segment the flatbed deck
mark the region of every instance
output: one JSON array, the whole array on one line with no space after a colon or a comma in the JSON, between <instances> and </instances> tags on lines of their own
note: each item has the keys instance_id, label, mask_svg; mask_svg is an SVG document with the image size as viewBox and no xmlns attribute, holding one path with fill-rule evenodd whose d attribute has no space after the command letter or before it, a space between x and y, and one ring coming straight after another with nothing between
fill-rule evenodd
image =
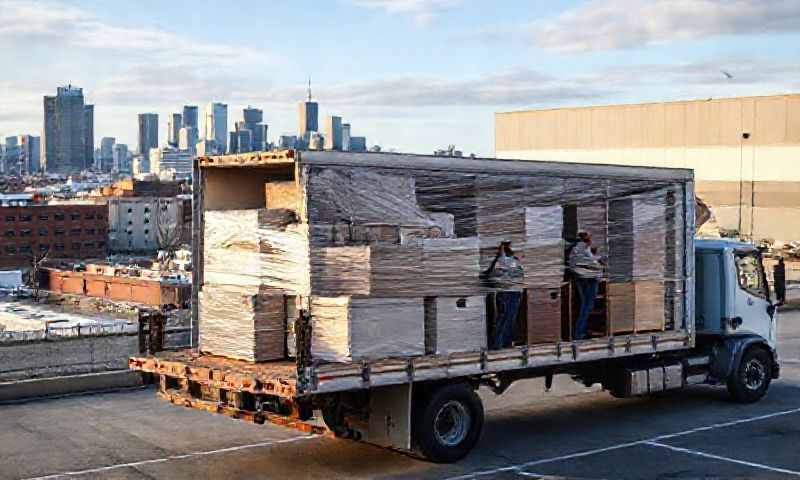
<instances>
[{"instance_id":1,"label":"flatbed deck","mask_svg":"<svg viewBox=\"0 0 800 480\"><path fill-rule=\"evenodd\" d=\"M171 381L195 383L207 388L258 395L270 395L290 400L304 396L415 382L484 375L503 371L562 366L576 363L693 348L693 337L686 330L678 330L599 338L580 341L516 347L501 350L463 353L444 356L427 356L356 363L330 363L313 365L303 369L299 378L296 362L289 360L255 363L196 353L190 350L161 352L155 355L131 357L129 364L131 369L166 377Z\"/></svg>"}]
</instances>

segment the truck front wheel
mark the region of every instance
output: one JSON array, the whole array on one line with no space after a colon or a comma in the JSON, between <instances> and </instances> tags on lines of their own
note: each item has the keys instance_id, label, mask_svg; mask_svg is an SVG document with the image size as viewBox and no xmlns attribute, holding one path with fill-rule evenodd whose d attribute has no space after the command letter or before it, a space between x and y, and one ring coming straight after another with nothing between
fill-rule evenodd
<instances>
[{"instance_id":1,"label":"truck front wheel","mask_svg":"<svg viewBox=\"0 0 800 480\"><path fill-rule=\"evenodd\" d=\"M465 384L448 384L430 391L416 399L415 413L412 425L412 432L415 452L427 460L440 463L452 463L466 456L477 442L481 434L484 421L484 410L480 399L472 388Z\"/></svg>"},{"instance_id":2,"label":"truck front wheel","mask_svg":"<svg viewBox=\"0 0 800 480\"><path fill-rule=\"evenodd\" d=\"M744 403L752 403L761 399L766 393L770 384L772 375L772 360L770 354L762 348L750 348L745 351L737 368L728 380L727 385L728 390L731 395L736 401Z\"/></svg>"}]
</instances>

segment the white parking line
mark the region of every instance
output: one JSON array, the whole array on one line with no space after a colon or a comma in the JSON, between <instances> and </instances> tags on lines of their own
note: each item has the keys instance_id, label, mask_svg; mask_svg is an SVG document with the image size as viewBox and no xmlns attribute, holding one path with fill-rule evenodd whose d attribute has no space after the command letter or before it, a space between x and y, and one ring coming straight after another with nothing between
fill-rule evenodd
<instances>
[{"instance_id":1,"label":"white parking line","mask_svg":"<svg viewBox=\"0 0 800 480\"><path fill-rule=\"evenodd\" d=\"M720 456L699 451L655 442L644 442L644 444L656 447L666 448L673 451L698 456L706 458L728 462L764 470L796 476L800 476L800 472L766 465L758 463L739 460L727 457Z\"/></svg>"},{"instance_id":2,"label":"white parking line","mask_svg":"<svg viewBox=\"0 0 800 480\"><path fill-rule=\"evenodd\" d=\"M256 443L205 451L193 452L160 458L120 464L99 467L78 471L64 472L37 477L31 477L24 480L50 480L74 476L105 472L119 469L142 466L152 464L162 463L170 461L218 454L289 443L320 437L317 435L307 435L305 436L291 437L287 439Z\"/></svg>"},{"instance_id":3,"label":"white parking line","mask_svg":"<svg viewBox=\"0 0 800 480\"><path fill-rule=\"evenodd\" d=\"M566 455L538 460L470 473L448 478L445 480L466 480L509 471L520 471L529 467L566 460L588 456L631 447L692 434L707 431L760 421L792 414L800 413L800 408L796 408L763 415L709 425L669 434L663 434L647 439L614 445L607 447L573 453Z\"/></svg>"}]
</instances>

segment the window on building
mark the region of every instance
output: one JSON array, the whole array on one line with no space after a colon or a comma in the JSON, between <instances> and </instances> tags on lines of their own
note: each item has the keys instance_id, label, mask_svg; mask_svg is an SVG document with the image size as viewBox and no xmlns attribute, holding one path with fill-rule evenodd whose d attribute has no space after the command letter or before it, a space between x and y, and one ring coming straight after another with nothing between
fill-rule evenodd
<instances>
[{"instance_id":1,"label":"window on building","mask_svg":"<svg viewBox=\"0 0 800 480\"><path fill-rule=\"evenodd\" d=\"M149 233L149 229L145 229L144 232L145 235L148 235Z\"/></svg>"},{"instance_id":2,"label":"window on building","mask_svg":"<svg viewBox=\"0 0 800 480\"><path fill-rule=\"evenodd\" d=\"M21 230L20 231L20 237L29 237L32 235L32 231L29 229L23 229Z\"/></svg>"},{"instance_id":3,"label":"window on building","mask_svg":"<svg viewBox=\"0 0 800 480\"><path fill-rule=\"evenodd\" d=\"M93 249L95 248L95 244L93 241L83 242L83 247L89 249Z\"/></svg>"},{"instance_id":4,"label":"window on building","mask_svg":"<svg viewBox=\"0 0 800 480\"><path fill-rule=\"evenodd\" d=\"M47 221L49 218L50 217L46 214L40 214L39 216L39 220L42 221Z\"/></svg>"},{"instance_id":5,"label":"window on building","mask_svg":"<svg viewBox=\"0 0 800 480\"><path fill-rule=\"evenodd\" d=\"M49 251L50 246L47 244L40 244L39 247L39 251L41 252L45 252Z\"/></svg>"},{"instance_id":6,"label":"window on building","mask_svg":"<svg viewBox=\"0 0 800 480\"><path fill-rule=\"evenodd\" d=\"M65 234L65 230L64 228L56 227L54 230L54 236L64 236Z\"/></svg>"},{"instance_id":7,"label":"window on building","mask_svg":"<svg viewBox=\"0 0 800 480\"><path fill-rule=\"evenodd\" d=\"M55 250L61 252L59 251L64 251L65 247L66 246L62 243L56 243L54 247Z\"/></svg>"},{"instance_id":8,"label":"window on building","mask_svg":"<svg viewBox=\"0 0 800 480\"><path fill-rule=\"evenodd\" d=\"M12 238L15 237L16 234L14 230L6 230L4 234L4 236L8 238Z\"/></svg>"},{"instance_id":9,"label":"window on building","mask_svg":"<svg viewBox=\"0 0 800 480\"><path fill-rule=\"evenodd\" d=\"M39 236L48 236L49 234L49 230L46 228L40 228L39 231Z\"/></svg>"},{"instance_id":10,"label":"window on building","mask_svg":"<svg viewBox=\"0 0 800 480\"><path fill-rule=\"evenodd\" d=\"M100 249L104 249L106 245L107 244L103 241L98 241L97 244L97 248Z\"/></svg>"},{"instance_id":11,"label":"window on building","mask_svg":"<svg viewBox=\"0 0 800 480\"><path fill-rule=\"evenodd\" d=\"M16 221L16 217L12 215L9 215L5 217L5 221L8 222L14 222Z\"/></svg>"},{"instance_id":12,"label":"window on building","mask_svg":"<svg viewBox=\"0 0 800 480\"><path fill-rule=\"evenodd\" d=\"M150 213L150 208L149 206L145 206L144 209L144 213Z\"/></svg>"},{"instance_id":13,"label":"window on building","mask_svg":"<svg viewBox=\"0 0 800 480\"><path fill-rule=\"evenodd\" d=\"M88 220L92 220L96 218L96 213L92 211L87 213L86 213L84 218Z\"/></svg>"},{"instance_id":14,"label":"window on building","mask_svg":"<svg viewBox=\"0 0 800 480\"><path fill-rule=\"evenodd\" d=\"M70 236L80 236L81 234L81 228L71 228L70 231Z\"/></svg>"},{"instance_id":15,"label":"window on building","mask_svg":"<svg viewBox=\"0 0 800 480\"><path fill-rule=\"evenodd\" d=\"M71 245L71 250L80 250L80 246L81 246L80 242L72 242Z\"/></svg>"},{"instance_id":16,"label":"window on building","mask_svg":"<svg viewBox=\"0 0 800 480\"><path fill-rule=\"evenodd\" d=\"M23 254L27 253L31 253L32 251L31 247L28 245L24 245L19 247L19 252Z\"/></svg>"},{"instance_id":17,"label":"window on building","mask_svg":"<svg viewBox=\"0 0 800 480\"><path fill-rule=\"evenodd\" d=\"M128 212L129 214L133 212L131 211L133 211L131 207L130 206L127 210L127 214Z\"/></svg>"},{"instance_id":18,"label":"window on building","mask_svg":"<svg viewBox=\"0 0 800 480\"><path fill-rule=\"evenodd\" d=\"M82 215L78 212L72 212L70 216L71 218L71 220L80 220L81 216Z\"/></svg>"},{"instance_id":19,"label":"window on building","mask_svg":"<svg viewBox=\"0 0 800 480\"><path fill-rule=\"evenodd\" d=\"M94 228L89 228L85 230L85 233L88 235L95 235L96 233L96 229Z\"/></svg>"},{"instance_id":20,"label":"window on building","mask_svg":"<svg viewBox=\"0 0 800 480\"><path fill-rule=\"evenodd\" d=\"M12 245L7 245L4 250L6 254L12 255L17 253L17 251L16 247Z\"/></svg>"},{"instance_id":21,"label":"window on building","mask_svg":"<svg viewBox=\"0 0 800 480\"><path fill-rule=\"evenodd\" d=\"M65 215L63 212L59 212L54 214L54 219L57 221L64 221L65 219Z\"/></svg>"},{"instance_id":22,"label":"window on building","mask_svg":"<svg viewBox=\"0 0 800 480\"><path fill-rule=\"evenodd\" d=\"M32 215L30 214L20 214L19 217L19 221L22 222L28 222L32 220Z\"/></svg>"},{"instance_id":23,"label":"window on building","mask_svg":"<svg viewBox=\"0 0 800 480\"><path fill-rule=\"evenodd\" d=\"M149 218L145 218L143 222L145 224L149 224L150 222Z\"/></svg>"}]
</instances>

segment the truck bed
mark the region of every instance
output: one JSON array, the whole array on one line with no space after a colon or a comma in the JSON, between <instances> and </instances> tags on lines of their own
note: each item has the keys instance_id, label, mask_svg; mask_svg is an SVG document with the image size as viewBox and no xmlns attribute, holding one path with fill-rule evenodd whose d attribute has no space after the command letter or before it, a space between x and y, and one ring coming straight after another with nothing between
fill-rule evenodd
<instances>
[{"instance_id":1,"label":"truck bed","mask_svg":"<svg viewBox=\"0 0 800 480\"><path fill-rule=\"evenodd\" d=\"M484 375L504 371L563 366L575 363L685 349L693 346L692 335L684 330L599 338L581 341L515 347L501 350L463 353L444 356L431 355L402 359L385 359L373 362L316 364L303 369L299 376L296 363L291 360L253 363L197 353L190 350L163 352L153 355L132 357L129 362L130 369L159 375L163 387L166 383L183 386L184 390L191 391L188 384L197 385L201 388L279 397L289 400L304 396L415 382Z\"/></svg>"}]
</instances>

